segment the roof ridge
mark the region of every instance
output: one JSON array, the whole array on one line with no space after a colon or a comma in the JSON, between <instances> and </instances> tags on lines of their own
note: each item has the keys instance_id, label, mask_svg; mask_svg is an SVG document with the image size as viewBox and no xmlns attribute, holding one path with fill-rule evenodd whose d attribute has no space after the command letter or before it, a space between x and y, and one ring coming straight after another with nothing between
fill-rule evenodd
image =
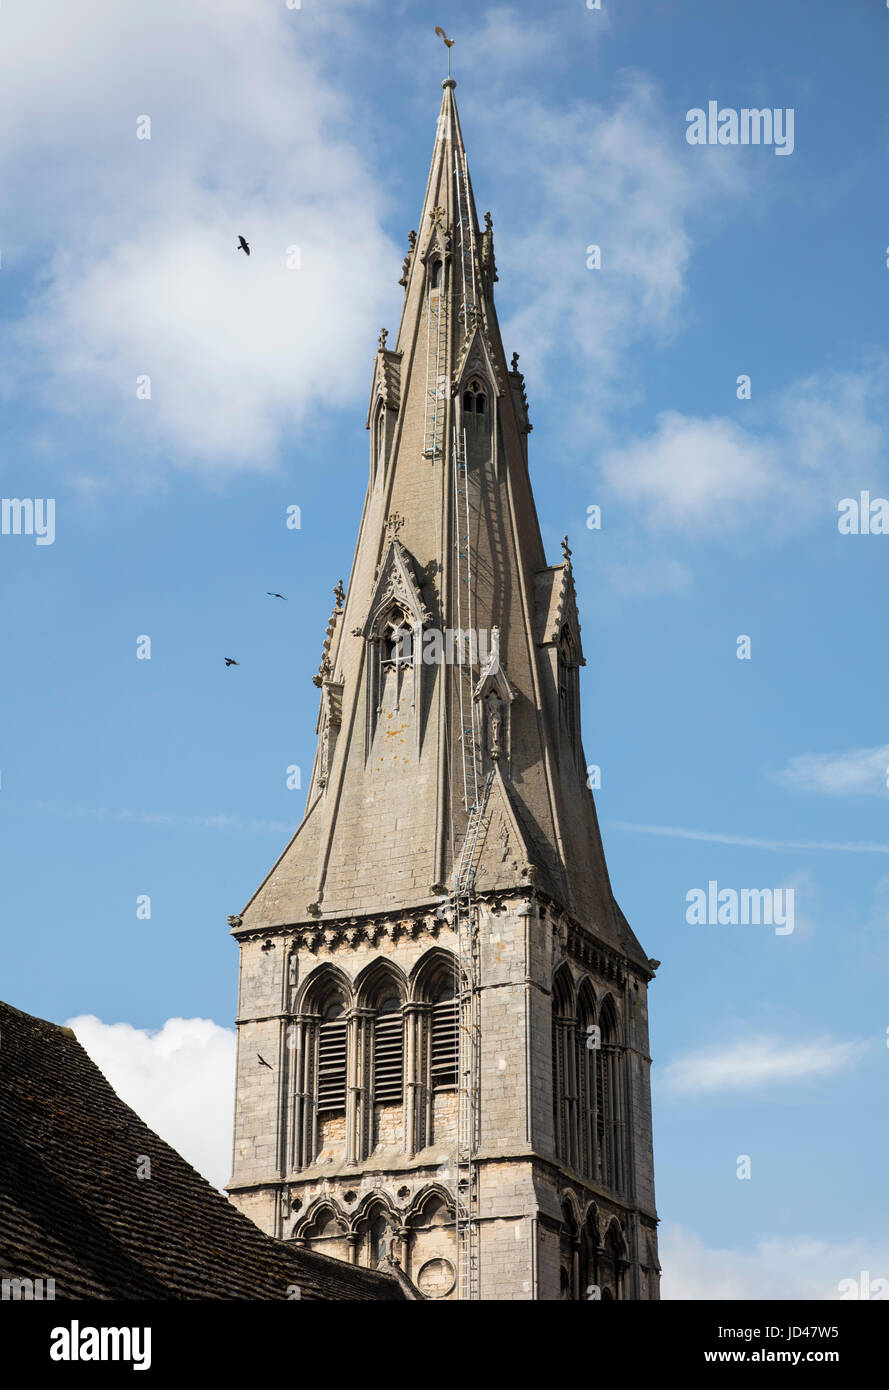
<instances>
[{"instance_id":1,"label":"roof ridge","mask_svg":"<svg viewBox=\"0 0 889 1390\"><path fill-rule=\"evenodd\" d=\"M59 1024L40 1016L31 1014L12 1005L5 1001L0 999L0 1010L6 1010L28 1021L72 1037L76 1039L76 1033L67 1025Z\"/></svg>"}]
</instances>

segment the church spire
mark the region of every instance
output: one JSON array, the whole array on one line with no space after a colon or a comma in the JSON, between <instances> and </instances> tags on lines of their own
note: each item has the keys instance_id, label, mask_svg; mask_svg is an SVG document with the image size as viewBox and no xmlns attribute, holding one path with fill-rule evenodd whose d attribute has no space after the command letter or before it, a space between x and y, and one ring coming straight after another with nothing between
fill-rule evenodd
<instances>
[{"instance_id":1,"label":"church spire","mask_svg":"<svg viewBox=\"0 0 889 1390\"><path fill-rule=\"evenodd\" d=\"M585 1298L592 1284L607 1298L657 1297L656 1219L651 1162L646 985L654 970L612 897L581 738L579 680L584 661L570 549L547 565L528 474L529 410L516 354L507 365L494 302L493 220L479 223L451 77L446 78L423 206L401 275L403 302L397 334L379 334L368 409L369 477L349 585L337 588L316 679L320 694L317 750L303 823L232 929L241 946L233 1199L267 1229L331 1254L375 1265L386 1246L424 1294L432 1298Z\"/></svg>"},{"instance_id":2,"label":"church spire","mask_svg":"<svg viewBox=\"0 0 889 1390\"><path fill-rule=\"evenodd\" d=\"M418 230L413 240L405 276L406 293L396 345L397 351L408 351L428 290L442 290L441 308L447 311L447 333L441 344L452 350L473 325L493 318L493 283L496 278L493 257L493 232L490 214L486 212L484 230L480 227L454 91L457 83L450 77L442 83L443 93L429 173ZM444 354L434 353L440 376L445 370Z\"/></svg>"},{"instance_id":3,"label":"church spire","mask_svg":"<svg viewBox=\"0 0 889 1390\"><path fill-rule=\"evenodd\" d=\"M495 269L491 214L479 224L452 79L446 78L421 216L403 273L404 301L395 343L383 332L375 355L367 426L370 432L370 477L347 596L331 617L322 660L318 750L302 826L247 910L260 921L280 923L403 907L436 898L452 880L481 781L490 781L490 808L480 842L477 882L493 890L533 885L587 919L603 937L645 959L612 899L580 737L579 669L584 663L569 554L557 566L547 567L528 475L529 411L516 357L507 365L494 303ZM490 670L493 632L497 631L496 672Z\"/></svg>"}]
</instances>

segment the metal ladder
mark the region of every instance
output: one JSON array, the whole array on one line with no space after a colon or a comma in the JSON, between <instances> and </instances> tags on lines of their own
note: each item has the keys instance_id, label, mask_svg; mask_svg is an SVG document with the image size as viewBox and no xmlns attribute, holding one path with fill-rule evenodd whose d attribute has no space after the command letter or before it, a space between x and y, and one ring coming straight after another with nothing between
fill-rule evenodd
<instances>
[{"instance_id":1,"label":"metal ladder","mask_svg":"<svg viewBox=\"0 0 889 1390\"><path fill-rule=\"evenodd\" d=\"M457 657L456 679L458 695L464 808L467 812L479 796L478 775L479 755L475 703L475 662L472 643L477 643L477 636L472 627L472 598L469 503L465 445L455 428L453 448L455 512L455 564L457 613L457 627L460 634L461 649ZM463 651L464 631L468 633L469 655ZM463 630L464 613L470 626Z\"/></svg>"},{"instance_id":2,"label":"metal ladder","mask_svg":"<svg viewBox=\"0 0 889 1390\"><path fill-rule=\"evenodd\" d=\"M427 288L426 299L427 334L426 339L426 395L424 429L424 457L432 459L441 456L444 419L448 394L446 366L447 358L447 295L445 281L447 266L443 263L438 291L434 294Z\"/></svg>"},{"instance_id":3,"label":"metal ladder","mask_svg":"<svg viewBox=\"0 0 889 1390\"><path fill-rule=\"evenodd\" d=\"M456 208L459 231L462 284L462 314L464 331L468 337L471 327L470 318L477 306L475 259L475 238L469 193L469 178L465 160L454 150L454 168L456 199Z\"/></svg>"},{"instance_id":4,"label":"metal ladder","mask_svg":"<svg viewBox=\"0 0 889 1390\"><path fill-rule=\"evenodd\" d=\"M494 773L493 768L485 780L480 797L471 805L461 856L455 875L451 900L454 928L457 934L458 978L458 1101L455 1188L455 1214L457 1257L457 1300L477 1300L480 1295L479 1260L479 1200L476 1158L480 1136L480 1030L478 976L478 937L473 902L473 891L480 834L484 820Z\"/></svg>"},{"instance_id":5,"label":"metal ladder","mask_svg":"<svg viewBox=\"0 0 889 1390\"><path fill-rule=\"evenodd\" d=\"M458 1076L455 1212L458 1300L477 1300L480 1296L479 1241L479 1203L477 1157L480 1138L480 1050L481 1037L478 926L473 897L479 842L494 776L493 768L481 786L479 778L480 756L475 704L474 625L469 486L465 440L454 427L453 440L454 538L456 619L462 645L465 619L470 645L467 661L461 649L456 670L464 805L467 815L466 830L451 897L452 921L457 938ZM476 319L477 303L474 232L467 165L455 149L453 171L461 282L459 287L464 340L468 338Z\"/></svg>"}]
</instances>

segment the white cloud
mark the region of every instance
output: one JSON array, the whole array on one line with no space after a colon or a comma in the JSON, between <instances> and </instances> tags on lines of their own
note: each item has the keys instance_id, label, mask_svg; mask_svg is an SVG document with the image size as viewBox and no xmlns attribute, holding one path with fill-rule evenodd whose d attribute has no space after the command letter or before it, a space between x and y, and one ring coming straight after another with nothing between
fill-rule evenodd
<instances>
[{"instance_id":1,"label":"white cloud","mask_svg":"<svg viewBox=\"0 0 889 1390\"><path fill-rule=\"evenodd\" d=\"M93 1015L86 1015L67 1020L82 1045L118 1094L153 1130L217 1187L222 1188L231 1174L235 1048L235 1033L207 1019L169 1018L159 1030L140 1030L126 1023L106 1024Z\"/></svg>"},{"instance_id":2,"label":"white cloud","mask_svg":"<svg viewBox=\"0 0 889 1390\"><path fill-rule=\"evenodd\" d=\"M783 1083L798 1083L827 1076L849 1068L859 1061L869 1045L858 1041L842 1042L826 1038L815 1039L804 1043L788 1043L775 1037L753 1037L723 1047L702 1049L678 1058L666 1066L660 1083L673 1095L696 1096L718 1092L752 1090Z\"/></svg>"},{"instance_id":3,"label":"white cloud","mask_svg":"<svg viewBox=\"0 0 889 1390\"><path fill-rule=\"evenodd\" d=\"M347 96L321 77L317 39L327 24L346 43L351 18L290 11L283 3L257 9L234 0L157 0L150 6L121 6L114 0L87 0L73 8L60 0L40 4L4 9L0 85L16 117L0 129L0 177L19 209L4 231L4 264L21 272L39 268L40 287L9 339L2 370L5 391L38 390L49 408L80 413L126 437L129 466L144 453L216 469L271 467L281 438L295 430L309 407L340 407L366 386L376 336L400 254L381 231L381 195L366 158L345 134L352 114ZM136 399L136 376L151 377L151 400ZM137 117L151 116L151 140L136 139ZM286 250L300 249L301 269L288 269ZM239 233L252 244L250 259L235 250Z\"/></svg>"},{"instance_id":4,"label":"white cloud","mask_svg":"<svg viewBox=\"0 0 889 1390\"><path fill-rule=\"evenodd\" d=\"M544 62L557 51L557 30L551 22L535 20L527 10L523 12L507 6L496 6L485 11L483 20L473 32L471 46L459 54L460 73L475 78L487 77L494 66L499 79L510 77L529 65Z\"/></svg>"},{"instance_id":5,"label":"white cloud","mask_svg":"<svg viewBox=\"0 0 889 1390\"><path fill-rule=\"evenodd\" d=\"M709 1300L758 1300L773 1299L838 1300L841 1296L840 1281L851 1280L866 1288L862 1276L867 1270L872 1290L876 1278L889 1279L889 1247L862 1239L841 1243L803 1236L792 1239L760 1239L751 1251L708 1248L695 1233L676 1223L663 1223L659 1237L659 1252L663 1269L661 1293L664 1299Z\"/></svg>"},{"instance_id":6,"label":"white cloud","mask_svg":"<svg viewBox=\"0 0 889 1390\"><path fill-rule=\"evenodd\" d=\"M585 440L605 429L608 411L631 398L640 385L632 376L631 346L642 338L668 343L680 327L688 266L699 229L749 188L748 174L736 160L688 160L674 137L675 125L655 85L640 73L624 74L619 98L610 109L584 102L561 108L532 99L526 91L495 102L495 111L479 113L489 144L497 139L498 177L508 205L498 224L497 254L502 276L522 285L521 307L504 325L505 340L521 347L523 368L532 373L535 395L557 389L566 400L579 393L580 402L568 430L581 429ZM577 380L569 393L564 377L566 356L577 361ZM587 269L587 246L601 247L601 270ZM503 129L522 133L515 141L502 140ZM552 380L557 361L561 377Z\"/></svg>"},{"instance_id":7,"label":"white cloud","mask_svg":"<svg viewBox=\"0 0 889 1390\"><path fill-rule=\"evenodd\" d=\"M785 768L776 774L774 780L787 787L797 790L838 796L859 795L886 795L889 772L889 744L852 750L844 753L828 754L806 753L791 758Z\"/></svg>"},{"instance_id":8,"label":"white cloud","mask_svg":"<svg viewBox=\"0 0 889 1390\"><path fill-rule=\"evenodd\" d=\"M823 478L840 493L846 487L867 487L872 469L883 467L887 437L885 407L888 371L885 358L876 357L859 371L827 370L815 373L789 387L777 401L778 425L788 440L792 441L801 490L807 476Z\"/></svg>"},{"instance_id":9,"label":"white cloud","mask_svg":"<svg viewBox=\"0 0 889 1390\"><path fill-rule=\"evenodd\" d=\"M765 401L756 430L728 417L698 418L671 411L658 415L655 430L608 450L601 459L602 477L611 494L654 530L695 531L719 540L728 532L745 528L759 535L785 535L817 520L835 528L838 502L847 493L854 495L885 474L885 455L888 433L885 403L889 364L882 359L869 362L857 372L824 371L794 383Z\"/></svg>"},{"instance_id":10,"label":"white cloud","mask_svg":"<svg viewBox=\"0 0 889 1390\"><path fill-rule=\"evenodd\" d=\"M719 518L720 525L736 523L737 509L761 502L774 488L778 469L773 445L754 437L730 419L694 419L670 410L660 415L653 436L635 439L602 457L602 476L615 496L643 514L648 523L658 529L679 525L708 523Z\"/></svg>"}]
</instances>

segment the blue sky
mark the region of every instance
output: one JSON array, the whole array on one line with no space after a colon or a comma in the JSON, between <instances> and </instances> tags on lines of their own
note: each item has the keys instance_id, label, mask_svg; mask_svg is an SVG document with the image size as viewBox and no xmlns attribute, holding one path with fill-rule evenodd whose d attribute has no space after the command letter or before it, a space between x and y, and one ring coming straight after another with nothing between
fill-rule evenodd
<instances>
[{"instance_id":1,"label":"blue sky","mask_svg":"<svg viewBox=\"0 0 889 1390\"><path fill-rule=\"evenodd\" d=\"M889 954L886 536L839 535L836 504L864 489L887 498L889 223L885 65L889 12L878 0L666 3L450 6L159 0L147 13L97 0L76 7L34 0L2 7L0 178L7 195L0 225L0 431L3 497L55 497L56 541L0 535L3 998L50 1020L95 1015L84 1031L118 1088L219 1182L226 1179L236 955L226 929L299 822L304 793L286 789L286 767L312 768L317 692L313 685L335 582L348 573L367 474L365 411L379 326L397 327L400 264L422 200L444 69L435 23L453 33L457 96L478 206L493 213L505 347L520 352L530 403L532 477L550 559L570 534L587 662L582 690L586 757L603 768L598 803L615 893L648 952L664 962L651 992L657 1194L676 1292L828 1296L842 1277L889 1275L889 1226L884 1195ZM795 889L795 932L685 922L686 893L713 880L722 887ZM688 145L686 111L715 99L723 107L794 108L794 148ZM183 1100L196 1075L213 1113ZM602 530L586 529L589 505L602 506ZM737 1155L751 1155L751 1180L736 1178ZM151 895L151 920L137 919L137 895ZM601 246L602 269L586 269L588 245ZM751 660L736 659L738 635L751 637ZM135 659L140 635L151 637L151 661ZM250 261L233 250L242 231L254 247ZM751 399L736 398L739 374L751 376ZM135 396L140 374L151 376L151 400Z\"/></svg>"}]
</instances>

